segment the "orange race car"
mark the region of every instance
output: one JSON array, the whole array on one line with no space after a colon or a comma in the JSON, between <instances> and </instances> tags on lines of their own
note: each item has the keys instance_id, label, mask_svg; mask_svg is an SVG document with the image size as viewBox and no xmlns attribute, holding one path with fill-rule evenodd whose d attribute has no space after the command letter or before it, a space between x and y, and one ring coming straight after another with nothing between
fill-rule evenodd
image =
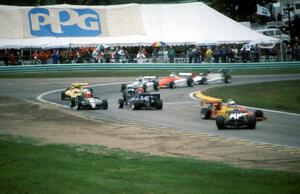
<instances>
[{"instance_id":1,"label":"orange race car","mask_svg":"<svg viewBox=\"0 0 300 194\"><path fill-rule=\"evenodd\" d=\"M159 87L164 88L169 88L182 87L187 86L192 87L194 85L194 81L191 73L179 73L178 75L175 73L171 73L170 75L159 80Z\"/></svg>"}]
</instances>

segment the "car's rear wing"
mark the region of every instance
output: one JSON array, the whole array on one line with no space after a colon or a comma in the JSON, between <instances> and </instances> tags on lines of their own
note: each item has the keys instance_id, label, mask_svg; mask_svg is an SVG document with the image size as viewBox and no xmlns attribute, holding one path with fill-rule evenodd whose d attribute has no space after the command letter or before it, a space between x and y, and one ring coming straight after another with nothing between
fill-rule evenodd
<instances>
[{"instance_id":1,"label":"car's rear wing","mask_svg":"<svg viewBox=\"0 0 300 194\"><path fill-rule=\"evenodd\" d=\"M200 100L200 105L203 106L210 104L214 105L217 104L222 103L222 99L221 98L217 98L205 95L201 92L197 92L196 94L195 92L195 97Z\"/></svg>"},{"instance_id":2,"label":"car's rear wing","mask_svg":"<svg viewBox=\"0 0 300 194\"><path fill-rule=\"evenodd\" d=\"M148 93L144 93L140 95L143 97L149 96L154 97L158 99L160 99L160 94L154 94Z\"/></svg>"},{"instance_id":3,"label":"car's rear wing","mask_svg":"<svg viewBox=\"0 0 300 194\"><path fill-rule=\"evenodd\" d=\"M143 76L142 79L157 79L159 77L155 76Z\"/></svg>"},{"instance_id":4,"label":"car's rear wing","mask_svg":"<svg viewBox=\"0 0 300 194\"><path fill-rule=\"evenodd\" d=\"M189 77L193 76L193 73L178 73L178 76L185 77Z\"/></svg>"},{"instance_id":5,"label":"car's rear wing","mask_svg":"<svg viewBox=\"0 0 300 194\"><path fill-rule=\"evenodd\" d=\"M90 85L87 83L74 82L70 85L74 88L77 88L86 86Z\"/></svg>"}]
</instances>

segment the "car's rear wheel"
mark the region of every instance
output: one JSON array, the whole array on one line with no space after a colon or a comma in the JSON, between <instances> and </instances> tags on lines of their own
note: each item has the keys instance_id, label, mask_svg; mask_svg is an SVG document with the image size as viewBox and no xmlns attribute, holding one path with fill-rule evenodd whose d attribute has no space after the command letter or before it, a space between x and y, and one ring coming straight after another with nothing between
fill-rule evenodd
<instances>
[{"instance_id":1,"label":"car's rear wheel","mask_svg":"<svg viewBox=\"0 0 300 194\"><path fill-rule=\"evenodd\" d=\"M161 110L163 107L163 101L162 100L158 100L156 103L156 108L157 110Z\"/></svg>"},{"instance_id":2,"label":"car's rear wheel","mask_svg":"<svg viewBox=\"0 0 300 194\"><path fill-rule=\"evenodd\" d=\"M102 100L102 108L105 110L109 109L108 108L108 104L107 100Z\"/></svg>"},{"instance_id":3,"label":"car's rear wheel","mask_svg":"<svg viewBox=\"0 0 300 194\"><path fill-rule=\"evenodd\" d=\"M159 82L158 81L154 81L153 84L153 86L154 90L158 91L159 89Z\"/></svg>"},{"instance_id":4,"label":"car's rear wheel","mask_svg":"<svg viewBox=\"0 0 300 194\"><path fill-rule=\"evenodd\" d=\"M72 109L75 105L75 98L71 98L70 101L70 106Z\"/></svg>"},{"instance_id":5,"label":"car's rear wheel","mask_svg":"<svg viewBox=\"0 0 300 194\"><path fill-rule=\"evenodd\" d=\"M66 96L65 91L62 91L61 94L61 100L65 100L66 98Z\"/></svg>"},{"instance_id":6,"label":"car's rear wheel","mask_svg":"<svg viewBox=\"0 0 300 194\"><path fill-rule=\"evenodd\" d=\"M174 88L175 86L175 82L173 81L169 83L169 88Z\"/></svg>"},{"instance_id":7,"label":"car's rear wheel","mask_svg":"<svg viewBox=\"0 0 300 194\"><path fill-rule=\"evenodd\" d=\"M80 100L76 99L75 100L75 104L73 108L76 110L78 110L82 109L82 105Z\"/></svg>"},{"instance_id":8,"label":"car's rear wheel","mask_svg":"<svg viewBox=\"0 0 300 194\"><path fill-rule=\"evenodd\" d=\"M194 86L194 81L191 77L187 79L187 86L192 87Z\"/></svg>"},{"instance_id":9,"label":"car's rear wheel","mask_svg":"<svg viewBox=\"0 0 300 194\"><path fill-rule=\"evenodd\" d=\"M126 84L121 84L121 91L125 91L126 89Z\"/></svg>"},{"instance_id":10,"label":"car's rear wheel","mask_svg":"<svg viewBox=\"0 0 300 194\"><path fill-rule=\"evenodd\" d=\"M119 99L118 104L119 102L119 108L123 108L124 106L124 100L123 99Z\"/></svg>"},{"instance_id":11,"label":"car's rear wheel","mask_svg":"<svg viewBox=\"0 0 300 194\"><path fill-rule=\"evenodd\" d=\"M263 111L261 110L255 110L254 114L255 116L260 118L264 117Z\"/></svg>"},{"instance_id":12,"label":"car's rear wheel","mask_svg":"<svg viewBox=\"0 0 300 194\"><path fill-rule=\"evenodd\" d=\"M220 130L225 129L225 118L222 116L217 116L216 121L217 128Z\"/></svg>"},{"instance_id":13,"label":"car's rear wheel","mask_svg":"<svg viewBox=\"0 0 300 194\"><path fill-rule=\"evenodd\" d=\"M202 108L201 111L201 118L204 119L209 119L211 115L211 110L208 108Z\"/></svg>"},{"instance_id":14,"label":"car's rear wheel","mask_svg":"<svg viewBox=\"0 0 300 194\"><path fill-rule=\"evenodd\" d=\"M256 127L256 119L255 115L252 115L248 116L248 128L251 129L255 129Z\"/></svg>"},{"instance_id":15,"label":"car's rear wheel","mask_svg":"<svg viewBox=\"0 0 300 194\"><path fill-rule=\"evenodd\" d=\"M224 82L227 83L231 83L232 82L232 78L231 75L227 74L225 74L225 78Z\"/></svg>"}]
</instances>

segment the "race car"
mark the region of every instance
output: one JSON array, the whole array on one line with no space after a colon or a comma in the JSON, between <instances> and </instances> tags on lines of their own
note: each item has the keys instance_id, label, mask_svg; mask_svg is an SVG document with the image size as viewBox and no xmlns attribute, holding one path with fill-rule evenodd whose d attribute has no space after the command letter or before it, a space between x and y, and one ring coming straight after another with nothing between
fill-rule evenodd
<instances>
[{"instance_id":1,"label":"race car","mask_svg":"<svg viewBox=\"0 0 300 194\"><path fill-rule=\"evenodd\" d=\"M233 128L244 128L255 129L256 127L256 121L261 121L267 119L265 118L262 110L256 110L253 112L249 110L244 107L236 105L236 104L233 100L229 99L227 103L223 103L221 99L209 97L209 100L203 101L202 100L201 117L203 119L215 119L218 129Z\"/></svg>"},{"instance_id":2,"label":"race car","mask_svg":"<svg viewBox=\"0 0 300 194\"><path fill-rule=\"evenodd\" d=\"M93 96L92 92L88 91L83 91L85 92L81 92L78 96L77 94L76 97L72 97L70 100L70 107L76 109L74 110L89 109L105 109L105 111L108 107L108 103L107 100L100 100L100 98L98 97L93 97Z\"/></svg>"},{"instance_id":3,"label":"race car","mask_svg":"<svg viewBox=\"0 0 300 194\"><path fill-rule=\"evenodd\" d=\"M208 71L204 73L199 73L199 75L193 77L194 83L197 84L209 84L226 83L231 83L232 79L232 77L229 73L229 70L222 69L217 72L212 72Z\"/></svg>"},{"instance_id":4,"label":"race car","mask_svg":"<svg viewBox=\"0 0 300 194\"><path fill-rule=\"evenodd\" d=\"M149 109L147 110L152 109L161 110L163 107L163 102L160 98L160 94L141 93L137 93L131 96L129 95L124 96L123 94L123 98L120 98L118 102L119 106L119 108L131 108L132 110Z\"/></svg>"},{"instance_id":5,"label":"race car","mask_svg":"<svg viewBox=\"0 0 300 194\"><path fill-rule=\"evenodd\" d=\"M192 73L178 73L178 75L175 73L171 73L170 75L159 80L159 86L162 88L172 88L188 86L190 87L194 86L194 81L192 77L193 76Z\"/></svg>"},{"instance_id":6,"label":"race car","mask_svg":"<svg viewBox=\"0 0 300 194\"><path fill-rule=\"evenodd\" d=\"M70 100L71 98L75 98L80 95L81 95L83 91L84 92L91 91L89 92L93 93L93 89L89 88L85 88L88 86L88 83L81 83L75 82L73 83L67 88L63 91L61 93L61 100Z\"/></svg>"},{"instance_id":7,"label":"race car","mask_svg":"<svg viewBox=\"0 0 300 194\"><path fill-rule=\"evenodd\" d=\"M158 91L159 89L159 84L157 80L157 76L144 76L142 77L138 77L133 83L129 84L122 84L121 87L121 91L123 92L127 89L125 88L132 89L136 89L140 86L142 86L142 87L145 92L154 91Z\"/></svg>"}]
</instances>

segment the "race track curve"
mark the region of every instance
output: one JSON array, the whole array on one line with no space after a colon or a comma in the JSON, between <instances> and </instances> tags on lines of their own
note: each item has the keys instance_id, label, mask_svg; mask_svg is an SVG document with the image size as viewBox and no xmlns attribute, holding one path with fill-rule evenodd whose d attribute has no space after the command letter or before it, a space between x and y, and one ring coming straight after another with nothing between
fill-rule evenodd
<instances>
[{"instance_id":1,"label":"race track curve","mask_svg":"<svg viewBox=\"0 0 300 194\"><path fill-rule=\"evenodd\" d=\"M118 109L118 100L121 96L120 87L120 83L115 84L105 84L100 86L94 87L94 96L98 96L102 99L108 99L109 106L108 110L82 110L87 117L95 119L102 119L113 122L132 123L138 123L155 127L163 127L174 128L178 130L190 131L220 136L227 138L235 138L249 140L254 142L293 147L300 147L300 114L288 114L265 111L268 120L264 122L258 122L256 130L249 130L245 129L239 130L217 130L215 121L211 120L202 120L200 117L200 109L199 102L191 98L189 94L196 91L203 90L211 87L228 86L224 84L212 85L197 85L193 87L170 89L162 89L157 92L161 94L164 105L163 110L145 110L133 111L130 109ZM280 80L285 80L300 79L300 75L260 75L258 76L234 76L232 85ZM51 92L41 94L39 98L46 101L64 105L68 105L68 102L64 102L60 100L60 91L49 91ZM116 78L115 82L110 83L121 82ZM128 77L125 81L131 80Z\"/></svg>"}]
</instances>

